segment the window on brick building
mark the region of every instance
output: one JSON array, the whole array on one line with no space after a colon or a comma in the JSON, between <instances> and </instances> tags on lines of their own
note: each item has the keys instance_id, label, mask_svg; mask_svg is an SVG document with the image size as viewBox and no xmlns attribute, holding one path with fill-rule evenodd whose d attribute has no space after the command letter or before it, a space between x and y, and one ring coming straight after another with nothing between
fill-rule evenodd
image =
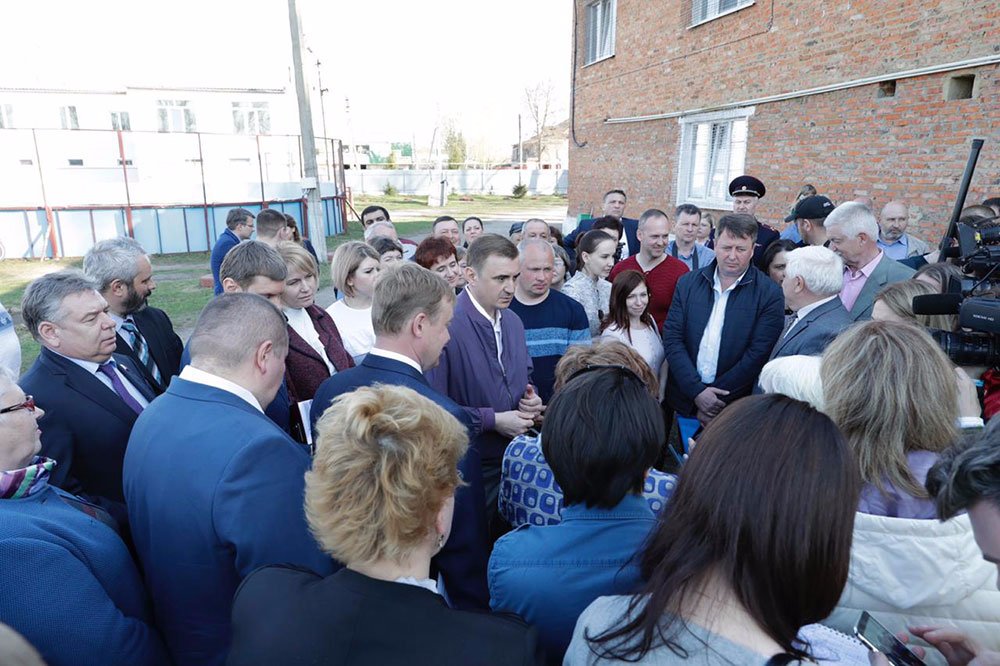
<instances>
[{"instance_id":1,"label":"window on brick building","mask_svg":"<svg viewBox=\"0 0 1000 666\"><path fill-rule=\"evenodd\" d=\"M590 64L614 55L616 0L596 0L586 5L586 59L585 64Z\"/></svg>"},{"instance_id":2,"label":"window on brick building","mask_svg":"<svg viewBox=\"0 0 1000 666\"><path fill-rule=\"evenodd\" d=\"M691 0L691 26L699 24L754 4L754 0Z\"/></svg>"},{"instance_id":3,"label":"window on brick building","mask_svg":"<svg viewBox=\"0 0 1000 666\"><path fill-rule=\"evenodd\" d=\"M751 108L681 118L681 150L678 173L677 203L688 202L714 209L730 209L732 205L728 192L728 185L731 180L744 172L748 130L748 118L754 112Z\"/></svg>"}]
</instances>

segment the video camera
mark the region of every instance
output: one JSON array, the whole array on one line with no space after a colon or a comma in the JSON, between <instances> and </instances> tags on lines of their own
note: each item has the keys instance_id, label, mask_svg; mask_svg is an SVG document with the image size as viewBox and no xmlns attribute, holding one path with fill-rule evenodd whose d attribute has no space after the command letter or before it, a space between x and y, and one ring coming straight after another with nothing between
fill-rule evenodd
<instances>
[{"instance_id":1,"label":"video camera","mask_svg":"<svg viewBox=\"0 0 1000 666\"><path fill-rule=\"evenodd\" d=\"M990 217L960 218L979 152L983 144L982 139L975 139L957 199L951 222L940 244L940 261L956 257L965 277L960 280L950 278L946 293L918 296L913 299L914 314L932 315L937 314L958 315L958 325L963 331L931 331L932 336L956 365L971 366L1000 367L1000 223L997 216Z\"/></svg>"}]
</instances>

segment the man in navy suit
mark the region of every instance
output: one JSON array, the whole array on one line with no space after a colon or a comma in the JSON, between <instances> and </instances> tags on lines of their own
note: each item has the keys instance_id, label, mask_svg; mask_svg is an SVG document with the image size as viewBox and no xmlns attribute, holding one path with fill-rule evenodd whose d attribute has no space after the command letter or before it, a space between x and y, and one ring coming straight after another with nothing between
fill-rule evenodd
<instances>
[{"instance_id":1,"label":"man in navy suit","mask_svg":"<svg viewBox=\"0 0 1000 666\"><path fill-rule=\"evenodd\" d=\"M381 274L375 287L372 316L376 337L375 345L359 366L338 373L323 382L313 400L311 418L315 430L317 422L336 397L360 387L381 383L406 386L435 402L465 425L471 439L479 432L477 423L466 410L449 398L433 389L422 373L437 365L442 349L449 339L448 326L451 320L455 299L454 293L440 277L414 263L401 262ZM477 449L471 446L459 466L467 486L457 490L451 536L433 561L434 566L443 578L445 590L453 606L462 609L489 609L489 596L486 578L488 552L486 523L480 461Z\"/></svg>"},{"instance_id":2,"label":"man in navy suit","mask_svg":"<svg viewBox=\"0 0 1000 666\"><path fill-rule=\"evenodd\" d=\"M640 244L637 236L638 220L623 217L627 199L623 190L615 189L606 193L602 201L603 215L613 217L621 221L624 228L624 238L626 242L627 256L633 256L639 252ZM571 261L575 261L575 244L578 237L593 228L595 219L588 219L580 222L577 228L564 237L563 243Z\"/></svg>"},{"instance_id":3,"label":"man in navy suit","mask_svg":"<svg viewBox=\"0 0 1000 666\"><path fill-rule=\"evenodd\" d=\"M837 254L821 246L806 246L786 253L785 277L782 286L786 307L796 313L786 320L784 331L771 352L770 359L793 355L821 355L829 343L842 331L853 323L839 296L843 283L843 262Z\"/></svg>"},{"instance_id":4,"label":"man in navy suit","mask_svg":"<svg viewBox=\"0 0 1000 666\"><path fill-rule=\"evenodd\" d=\"M680 415L696 418L706 426L730 402L750 394L757 382L760 372L782 331L784 318L784 304L780 287L765 274L752 265L754 241L758 233L758 224L752 216L743 213L720 217L715 250L716 258L707 266L679 278L663 330L664 349L669 368L665 402Z\"/></svg>"},{"instance_id":5,"label":"man in navy suit","mask_svg":"<svg viewBox=\"0 0 1000 666\"><path fill-rule=\"evenodd\" d=\"M254 231L254 215L246 209L236 208L228 212L226 222L227 229L219 236L212 250L210 264L214 282L214 293L217 295L223 292L221 280L219 275L221 266L228 252L244 240L249 239Z\"/></svg>"},{"instance_id":6,"label":"man in navy suit","mask_svg":"<svg viewBox=\"0 0 1000 666\"><path fill-rule=\"evenodd\" d=\"M80 271L71 269L46 275L32 282L25 292L21 307L25 325L42 348L39 356L20 382L22 389L33 397L46 414L39 421L42 447L41 454L58 461L51 476L52 484L104 507L124 528L127 524L122 489L122 465L130 432L138 416L156 395L127 355L116 354L115 324L108 313L108 304L97 290L97 284Z\"/></svg>"},{"instance_id":7,"label":"man in navy suit","mask_svg":"<svg viewBox=\"0 0 1000 666\"><path fill-rule=\"evenodd\" d=\"M310 466L310 454L265 416L262 406L272 400L282 380L288 345L286 320L274 305L252 294L222 294L204 308L189 342L191 362L135 424L125 459L124 489L133 537L159 626L175 664L223 664L229 647L231 601L241 581L259 566L282 563L305 567L326 576L339 566L321 550L308 531L303 507L304 475Z\"/></svg>"},{"instance_id":8,"label":"man in navy suit","mask_svg":"<svg viewBox=\"0 0 1000 666\"><path fill-rule=\"evenodd\" d=\"M225 293L248 293L258 295L268 300L280 309L282 305L281 297L284 290L287 268L277 251L264 243L257 241L247 241L234 248L223 262L220 273ZM290 399L285 381L283 379L277 393L270 404L265 404L265 414L286 432L290 432ZM182 354L180 366L184 367L190 364L189 350L185 348Z\"/></svg>"},{"instance_id":9,"label":"man in navy suit","mask_svg":"<svg viewBox=\"0 0 1000 666\"><path fill-rule=\"evenodd\" d=\"M128 355L141 370L146 381L158 395L164 391L171 378L179 372L183 344L174 331L171 321L164 311L148 306L148 298L156 288L150 259L140 244L131 238L122 237L100 241L95 244L84 257L83 267L85 272L98 283L100 292L109 304L109 314L116 324L116 353Z\"/></svg>"}]
</instances>

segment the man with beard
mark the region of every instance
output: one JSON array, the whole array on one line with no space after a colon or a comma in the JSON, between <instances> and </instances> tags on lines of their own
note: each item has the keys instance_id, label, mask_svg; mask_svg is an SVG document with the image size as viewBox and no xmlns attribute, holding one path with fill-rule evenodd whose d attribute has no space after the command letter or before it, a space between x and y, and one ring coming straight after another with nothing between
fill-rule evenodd
<instances>
[{"instance_id":1,"label":"man with beard","mask_svg":"<svg viewBox=\"0 0 1000 666\"><path fill-rule=\"evenodd\" d=\"M129 238L115 238L97 242L85 256L83 266L85 273L98 283L100 292L108 304L109 314L116 326L116 353L130 356L141 370L146 381L158 395L164 392L171 378L179 373L183 344L174 331L171 321L164 311L147 305L148 298L156 288L149 257L139 243Z\"/></svg>"},{"instance_id":2,"label":"man with beard","mask_svg":"<svg viewBox=\"0 0 1000 666\"><path fill-rule=\"evenodd\" d=\"M909 214L908 206L899 201L891 201L883 207L879 221L880 231L877 245L889 258L899 261L910 257L926 255L931 249L925 241L907 233Z\"/></svg>"}]
</instances>

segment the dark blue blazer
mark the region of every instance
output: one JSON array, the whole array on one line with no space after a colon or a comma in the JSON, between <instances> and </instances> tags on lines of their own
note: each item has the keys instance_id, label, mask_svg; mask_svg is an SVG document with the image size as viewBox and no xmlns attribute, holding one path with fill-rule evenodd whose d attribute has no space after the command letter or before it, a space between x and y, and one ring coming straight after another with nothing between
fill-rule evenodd
<instances>
[{"instance_id":1,"label":"dark blue blazer","mask_svg":"<svg viewBox=\"0 0 1000 666\"><path fill-rule=\"evenodd\" d=\"M57 463L50 478L52 484L69 492L83 497L107 510L123 528L128 528L122 489L122 466L130 433L138 415L97 377L69 360L43 347L35 362L19 382L25 393L33 395L36 402L46 413L38 423L41 430L41 455L55 459ZM130 357L115 353L114 358L122 372L147 400L153 400L155 394L144 381L140 370Z\"/></svg>"},{"instance_id":2,"label":"dark blue blazer","mask_svg":"<svg viewBox=\"0 0 1000 666\"><path fill-rule=\"evenodd\" d=\"M290 433L290 398L285 379L283 376L281 384L275 397L270 404L265 407L265 414L280 428L287 433ZM181 370L185 367L190 364L190 353L188 348L185 344L181 355L180 366Z\"/></svg>"},{"instance_id":3,"label":"dark blue blazer","mask_svg":"<svg viewBox=\"0 0 1000 666\"><path fill-rule=\"evenodd\" d=\"M751 393L784 325L784 301L781 289L775 282L751 265L728 298L721 338L716 377L710 386L721 388L731 392L723 400L728 403ZM694 398L708 386L702 382L696 366L699 347L714 304L713 284L718 262L713 260L708 266L684 275L679 279L663 330L663 341L669 370L665 401L679 414L690 417L696 413Z\"/></svg>"},{"instance_id":4,"label":"dark blue blazer","mask_svg":"<svg viewBox=\"0 0 1000 666\"><path fill-rule=\"evenodd\" d=\"M435 569L443 575L448 595L454 607L465 610L478 609L489 610L489 595L486 577L486 568L489 552L485 513L485 503L480 458L477 450L471 446L458 466L467 485L457 490L451 536L432 562ZM421 373L405 363L369 353L359 366L338 373L323 382L314 397L311 414L314 433L316 421L338 396L358 388L380 383L407 387L436 403L458 419L467 428L472 439L475 427L467 411L449 398L433 389Z\"/></svg>"},{"instance_id":5,"label":"dark blue blazer","mask_svg":"<svg viewBox=\"0 0 1000 666\"><path fill-rule=\"evenodd\" d=\"M287 563L305 567L327 576L340 566L322 552L308 530L304 513L304 475L310 466L309 454L256 408L232 393L179 378L137 419L125 458L124 489L133 538L157 621L175 664L223 664L229 646L231 600L242 579L263 565Z\"/></svg>"},{"instance_id":6,"label":"dark blue blazer","mask_svg":"<svg viewBox=\"0 0 1000 666\"><path fill-rule=\"evenodd\" d=\"M211 252L210 264L214 282L214 294L217 295L223 291L219 275L221 265L226 255L230 250L241 242L239 238L234 232L227 228L218 238Z\"/></svg>"},{"instance_id":7,"label":"dark blue blazer","mask_svg":"<svg viewBox=\"0 0 1000 666\"><path fill-rule=\"evenodd\" d=\"M842 331L854 323L839 297L837 296L806 314L804 318L796 322L787 335L776 342L768 360L793 355L821 355L830 342Z\"/></svg>"},{"instance_id":8,"label":"dark blue blazer","mask_svg":"<svg viewBox=\"0 0 1000 666\"><path fill-rule=\"evenodd\" d=\"M592 229L595 222L595 218L581 220L577 228L564 237L563 244L572 263L576 261L576 249L575 244L579 235L583 234ZM639 250L639 243L637 236L638 221L634 219L622 217L621 220L624 227L625 236L628 240L629 256L637 254Z\"/></svg>"},{"instance_id":9,"label":"dark blue blazer","mask_svg":"<svg viewBox=\"0 0 1000 666\"><path fill-rule=\"evenodd\" d=\"M168 315L162 310L148 306L132 314L136 326L149 348L150 354L160 373L162 381L158 383L141 362L134 351L120 334L116 334L117 342L116 352L130 356L134 360L134 365L140 369L146 381L158 395L164 392L171 378L179 373L182 353L184 348L183 344L175 332Z\"/></svg>"}]
</instances>

